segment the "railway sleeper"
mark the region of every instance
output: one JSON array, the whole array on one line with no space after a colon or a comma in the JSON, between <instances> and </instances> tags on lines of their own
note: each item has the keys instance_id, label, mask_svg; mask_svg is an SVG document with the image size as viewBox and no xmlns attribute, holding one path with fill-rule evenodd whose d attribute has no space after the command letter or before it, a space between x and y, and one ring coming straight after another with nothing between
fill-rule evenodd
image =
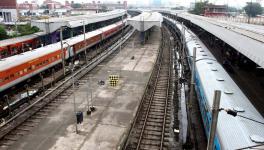
<instances>
[{"instance_id":1,"label":"railway sleeper","mask_svg":"<svg viewBox=\"0 0 264 150\"><path fill-rule=\"evenodd\" d=\"M160 103L156 104L158 103L154 103L150 106L153 108L158 107L156 108L161 108L162 109L163 108L164 110L165 104L158 104Z\"/></svg>"},{"instance_id":2,"label":"railway sleeper","mask_svg":"<svg viewBox=\"0 0 264 150\"><path fill-rule=\"evenodd\" d=\"M154 136L161 136L163 134L161 132L155 131L150 131L146 130L146 132L143 132L147 135Z\"/></svg>"},{"instance_id":3,"label":"railway sleeper","mask_svg":"<svg viewBox=\"0 0 264 150\"><path fill-rule=\"evenodd\" d=\"M163 113L165 109L164 106L151 105L150 108L150 110L154 110L152 109L157 110L158 110L162 111L163 109Z\"/></svg>"},{"instance_id":4,"label":"railway sleeper","mask_svg":"<svg viewBox=\"0 0 264 150\"><path fill-rule=\"evenodd\" d=\"M156 88L163 87L167 87L168 80L167 79L165 80L159 80L156 85Z\"/></svg>"},{"instance_id":5,"label":"railway sleeper","mask_svg":"<svg viewBox=\"0 0 264 150\"><path fill-rule=\"evenodd\" d=\"M32 123L24 123L20 126L23 128L31 127L35 127L38 123L30 124Z\"/></svg>"},{"instance_id":6,"label":"railway sleeper","mask_svg":"<svg viewBox=\"0 0 264 150\"><path fill-rule=\"evenodd\" d=\"M161 133L159 136L155 135L153 135L145 134L144 132L143 136L142 141L145 140L156 141L160 141L161 139Z\"/></svg>"},{"instance_id":7,"label":"railway sleeper","mask_svg":"<svg viewBox=\"0 0 264 150\"><path fill-rule=\"evenodd\" d=\"M16 141L21 137L19 136L9 135L5 137L4 136L4 140L12 141Z\"/></svg>"},{"instance_id":8,"label":"railway sleeper","mask_svg":"<svg viewBox=\"0 0 264 150\"><path fill-rule=\"evenodd\" d=\"M162 113L163 114L159 114L151 112L148 114L151 115L162 116L163 118L164 114Z\"/></svg>"},{"instance_id":9,"label":"railway sleeper","mask_svg":"<svg viewBox=\"0 0 264 150\"><path fill-rule=\"evenodd\" d=\"M153 97L154 101L154 103L161 103L161 102L165 103L166 95L167 94L162 94L162 96L159 92L159 94L155 94ZM163 97L163 95L164 95L164 96Z\"/></svg>"},{"instance_id":10,"label":"railway sleeper","mask_svg":"<svg viewBox=\"0 0 264 150\"><path fill-rule=\"evenodd\" d=\"M164 109L162 110L157 110L153 109L148 113L160 113L164 114Z\"/></svg>"},{"instance_id":11,"label":"railway sleeper","mask_svg":"<svg viewBox=\"0 0 264 150\"><path fill-rule=\"evenodd\" d=\"M145 138L144 134L141 142L141 144L145 145L143 146L148 146L146 145L151 146L149 145L154 146L160 147L158 146L160 146L161 138L162 137L156 138Z\"/></svg>"},{"instance_id":12,"label":"railway sleeper","mask_svg":"<svg viewBox=\"0 0 264 150\"><path fill-rule=\"evenodd\" d=\"M165 105L165 101L163 101L164 99L163 98L160 100L154 99L156 100L152 101L152 105L153 104Z\"/></svg>"},{"instance_id":13,"label":"railway sleeper","mask_svg":"<svg viewBox=\"0 0 264 150\"><path fill-rule=\"evenodd\" d=\"M3 147L7 147L13 145L14 141L8 140L3 139L0 144L2 148Z\"/></svg>"},{"instance_id":14,"label":"railway sleeper","mask_svg":"<svg viewBox=\"0 0 264 150\"><path fill-rule=\"evenodd\" d=\"M149 114L148 118L155 119L163 119L165 117L162 116L150 115Z\"/></svg>"},{"instance_id":15,"label":"railway sleeper","mask_svg":"<svg viewBox=\"0 0 264 150\"><path fill-rule=\"evenodd\" d=\"M147 125L146 123L145 129L147 129L151 130L152 127L154 131L155 128L156 130L160 130L160 132L163 126L162 124L154 122L147 122Z\"/></svg>"},{"instance_id":16,"label":"railway sleeper","mask_svg":"<svg viewBox=\"0 0 264 150\"><path fill-rule=\"evenodd\" d=\"M21 131L26 132L30 131L30 129L19 127L15 129L17 130L15 131Z\"/></svg>"},{"instance_id":17,"label":"railway sleeper","mask_svg":"<svg viewBox=\"0 0 264 150\"><path fill-rule=\"evenodd\" d=\"M162 124L163 123L163 119L152 119L148 118L147 121L147 122L151 122L159 124Z\"/></svg>"}]
</instances>

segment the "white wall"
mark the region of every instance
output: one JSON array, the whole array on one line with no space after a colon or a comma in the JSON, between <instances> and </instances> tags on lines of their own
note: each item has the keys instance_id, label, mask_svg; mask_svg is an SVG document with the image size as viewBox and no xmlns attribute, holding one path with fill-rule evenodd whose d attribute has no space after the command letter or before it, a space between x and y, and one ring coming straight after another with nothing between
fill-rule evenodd
<instances>
[{"instance_id":1,"label":"white wall","mask_svg":"<svg viewBox=\"0 0 264 150\"><path fill-rule=\"evenodd\" d=\"M17 10L15 9L0 9L0 12L2 12L2 18L4 18L4 22L13 22L17 21L18 17Z\"/></svg>"}]
</instances>

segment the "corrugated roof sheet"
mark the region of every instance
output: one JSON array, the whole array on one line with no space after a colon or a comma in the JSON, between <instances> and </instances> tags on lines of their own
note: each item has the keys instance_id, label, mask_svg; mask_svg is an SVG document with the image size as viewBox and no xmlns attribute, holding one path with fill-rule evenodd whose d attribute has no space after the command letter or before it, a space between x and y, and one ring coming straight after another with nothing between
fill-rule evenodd
<instances>
[{"instance_id":1,"label":"corrugated roof sheet","mask_svg":"<svg viewBox=\"0 0 264 150\"><path fill-rule=\"evenodd\" d=\"M237 31L235 31L229 28L226 28L222 26L217 24L213 24L212 22L208 22L208 21L202 18L198 18L188 14L178 14L178 16L188 20L214 35L228 44L250 59L263 68L264 68L264 43L259 40L257 40L247 35L245 35ZM239 27L243 28L244 24ZM259 31L261 29L259 29L255 31Z\"/></svg>"},{"instance_id":2,"label":"corrugated roof sheet","mask_svg":"<svg viewBox=\"0 0 264 150\"><path fill-rule=\"evenodd\" d=\"M163 20L163 18L161 14L156 12L144 12L139 15L132 18L129 18L128 20L128 24L132 25L135 28L139 31L145 31L149 29L154 26L158 26L161 27L161 24Z\"/></svg>"}]
</instances>

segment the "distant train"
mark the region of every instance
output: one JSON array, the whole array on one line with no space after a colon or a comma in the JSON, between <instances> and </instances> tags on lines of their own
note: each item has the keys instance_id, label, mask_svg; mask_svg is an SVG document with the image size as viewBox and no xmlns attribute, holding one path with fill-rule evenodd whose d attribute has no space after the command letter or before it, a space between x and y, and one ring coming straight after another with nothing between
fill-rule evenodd
<instances>
[{"instance_id":1,"label":"distant train","mask_svg":"<svg viewBox=\"0 0 264 150\"><path fill-rule=\"evenodd\" d=\"M217 62L215 58L203 43L199 39L197 36L185 27L186 30L183 29L183 25L171 19L165 17L165 21L168 25L177 30L178 36L184 35L186 43L187 56L193 56L193 49L196 48L197 49L196 62L192 62L192 59L187 59L191 68L191 63L195 63L195 86L198 97L200 110L205 130L207 137L209 136L209 132L212 119L211 109L213 104L213 98L215 90L221 90L222 92L220 106L222 108L235 110L239 114L259 121L264 123L264 119L241 90L240 89L221 65L221 64ZM214 140L214 150L231 150L238 149L250 146L254 146L260 143L264 143L264 125L256 123L244 118L238 117L234 117L224 112L220 112L218 118L218 123L217 127L216 136Z\"/></svg>"},{"instance_id":2,"label":"distant train","mask_svg":"<svg viewBox=\"0 0 264 150\"><path fill-rule=\"evenodd\" d=\"M13 38L0 41L0 59L6 58L14 55L18 54L41 47L46 45L55 43L59 41L60 40L59 36L59 32L55 32L50 34L46 34L45 32L39 32L32 34ZM108 20L104 20L106 21L104 23L100 23L100 22L88 24L86 27L86 32L93 30L95 30L114 23L121 21L121 17L112 19ZM63 32L63 38L66 39L71 37L72 36L76 36L82 34L83 30L83 29L82 25L80 30L80 27L72 29L68 28L66 28ZM72 35L69 33L72 32Z\"/></svg>"},{"instance_id":3,"label":"distant train","mask_svg":"<svg viewBox=\"0 0 264 150\"><path fill-rule=\"evenodd\" d=\"M17 54L21 53L28 50L37 48L41 46L41 44L43 44L44 37L46 36L44 32L39 32L33 34L19 37L3 40L0 41L0 58L4 58Z\"/></svg>"},{"instance_id":4,"label":"distant train","mask_svg":"<svg viewBox=\"0 0 264 150\"><path fill-rule=\"evenodd\" d=\"M38 74L62 62L62 55L61 46L60 42L52 44L46 46L35 49L36 50L29 51L19 55L15 55L1 60L0 63L0 92L1 92L15 85L32 77L33 76ZM120 22L89 32L85 34L86 39L84 42L84 35L80 35L63 41L64 43L68 43L63 45L63 49L65 60L69 58L76 54L77 54L107 38L121 30L126 24L126 20L125 22L120 21Z\"/></svg>"}]
</instances>

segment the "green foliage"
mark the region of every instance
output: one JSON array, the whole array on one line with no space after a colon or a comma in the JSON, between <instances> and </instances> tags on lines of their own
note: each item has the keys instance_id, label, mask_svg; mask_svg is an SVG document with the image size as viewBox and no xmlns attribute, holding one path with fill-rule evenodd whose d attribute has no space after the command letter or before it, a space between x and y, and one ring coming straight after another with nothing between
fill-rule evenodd
<instances>
[{"instance_id":1,"label":"green foliage","mask_svg":"<svg viewBox=\"0 0 264 150\"><path fill-rule=\"evenodd\" d=\"M248 2L246 6L244 8L245 11L248 16L255 17L258 15L262 14L263 9L262 8L260 4L255 2Z\"/></svg>"},{"instance_id":2,"label":"green foliage","mask_svg":"<svg viewBox=\"0 0 264 150\"><path fill-rule=\"evenodd\" d=\"M72 6L70 7L75 8L81 8L83 6L79 3L75 3L70 5Z\"/></svg>"},{"instance_id":3,"label":"green foliage","mask_svg":"<svg viewBox=\"0 0 264 150\"><path fill-rule=\"evenodd\" d=\"M48 9L48 6L46 5L42 5L41 4L40 9Z\"/></svg>"},{"instance_id":4,"label":"green foliage","mask_svg":"<svg viewBox=\"0 0 264 150\"><path fill-rule=\"evenodd\" d=\"M195 5L194 9L190 11L190 13L198 15L204 14L204 8L206 4L207 6L208 2L209 1L204 1L206 2L196 2Z\"/></svg>"},{"instance_id":5,"label":"green foliage","mask_svg":"<svg viewBox=\"0 0 264 150\"><path fill-rule=\"evenodd\" d=\"M5 29L1 24L0 27L0 40L4 40L4 39L8 38L8 37L7 33Z\"/></svg>"},{"instance_id":6,"label":"green foliage","mask_svg":"<svg viewBox=\"0 0 264 150\"><path fill-rule=\"evenodd\" d=\"M38 32L39 32L39 28L38 28L34 26L32 27L28 24L24 25L22 25L18 26L18 32L19 32L21 36L26 35L32 34Z\"/></svg>"},{"instance_id":7,"label":"green foliage","mask_svg":"<svg viewBox=\"0 0 264 150\"><path fill-rule=\"evenodd\" d=\"M103 12L107 11L107 9L108 9L106 5L102 5L101 8Z\"/></svg>"},{"instance_id":8,"label":"green foliage","mask_svg":"<svg viewBox=\"0 0 264 150\"><path fill-rule=\"evenodd\" d=\"M186 9L182 6L180 6L172 8L172 10L182 10Z\"/></svg>"},{"instance_id":9,"label":"green foliage","mask_svg":"<svg viewBox=\"0 0 264 150\"><path fill-rule=\"evenodd\" d=\"M228 7L228 12L237 12L239 10L235 7Z\"/></svg>"}]
</instances>

